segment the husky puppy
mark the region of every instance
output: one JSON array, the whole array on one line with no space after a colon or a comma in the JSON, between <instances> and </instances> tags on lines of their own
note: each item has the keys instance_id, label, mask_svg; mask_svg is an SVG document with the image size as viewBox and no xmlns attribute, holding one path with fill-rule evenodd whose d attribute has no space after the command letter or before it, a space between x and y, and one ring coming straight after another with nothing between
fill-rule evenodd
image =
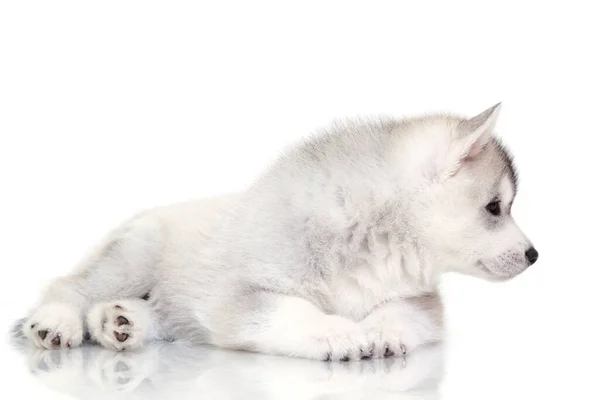
<instances>
[{"instance_id":1,"label":"husky puppy","mask_svg":"<svg viewBox=\"0 0 600 400\"><path fill-rule=\"evenodd\" d=\"M135 349L152 340L178 340L190 343L208 343L220 347L321 360L350 360L395 356L441 340L443 331L442 305L436 288L443 272L453 271L497 281L515 277L536 261L538 253L510 216L518 179L510 156L493 133L500 108L498 104L471 118L448 115L430 115L402 120L386 119L338 123L284 153L249 189L241 193L159 208L140 213L108 235L72 274L52 281L22 326L22 331L34 345L48 349L79 346L86 336L105 347L117 350Z\"/></svg>"}]
</instances>

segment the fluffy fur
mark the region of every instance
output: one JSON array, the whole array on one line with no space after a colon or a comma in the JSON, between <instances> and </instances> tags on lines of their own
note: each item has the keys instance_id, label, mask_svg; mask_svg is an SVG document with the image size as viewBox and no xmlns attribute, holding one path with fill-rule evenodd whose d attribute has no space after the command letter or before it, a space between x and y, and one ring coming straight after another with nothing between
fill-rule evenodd
<instances>
[{"instance_id":1,"label":"fluffy fur","mask_svg":"<svg viewBox=\"0 0 600 400\"><path fill-rule=\"evenodd\" d=\"M516 191L516 176L511 157L492 134L499 110L498 104L471 119L441 114L403 120L388 119L339 123L285 152L246 192L153 209L132 218L110 234L73 274L56 280L48 287L38 306L23 325L23 332L35 345L48 348L80 345L84 330L105 347L121 350L138 347L150 340L165 339L322 360L347 360L398 355L443 339L442 305L436 288L442 272L456 271L494 280L508 279L524 271L534 261L524 253L532 246L509 214ZM496 201L498 216L487 209Z\"/></svg>"}]
</instances>

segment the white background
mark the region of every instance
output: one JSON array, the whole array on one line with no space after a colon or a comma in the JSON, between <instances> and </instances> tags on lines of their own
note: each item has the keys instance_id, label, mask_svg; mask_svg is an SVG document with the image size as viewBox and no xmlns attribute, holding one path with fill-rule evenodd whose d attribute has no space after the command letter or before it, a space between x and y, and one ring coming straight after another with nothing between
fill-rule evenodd
<instances>
[{"instance_id":1,"label":"white background","mask_svg":"<svg viewBox=\"0 0 600 400\"><path fill-rule=\"evenodd\" d=\"M448 309L449 340L445 378L439 389L443 399L568 397L591 398L597 389L599 278L598 245L599 103L598 19L593 7L570 1L559 6L543 2L402 2L288 2L24 1L0 2L0 285L0 328L4 331L33 304L42 285L54 276L67 273L89 247L117 223L143 208L244 188L284 147L337 117L380 114L405 115L434 111L449 111L472 115L501 100L504 104L497 131L514 152L522 183L512 213L541 253L538 263L519 278L500 285L452 275L442 283ZM0 398L69 398L30 375L24 358L2 341L0 345Z\"/></svg>"}]
</instances>

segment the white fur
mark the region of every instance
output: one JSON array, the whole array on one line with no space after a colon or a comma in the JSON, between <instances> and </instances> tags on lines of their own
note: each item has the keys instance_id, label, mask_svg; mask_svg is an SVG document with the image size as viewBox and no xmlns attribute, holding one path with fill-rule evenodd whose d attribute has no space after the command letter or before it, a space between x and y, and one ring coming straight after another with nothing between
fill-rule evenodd
<instances>
[{"instance_id":1,"label":"white fur","mask_svg":"<svg viewBox=\"0 0 600 400\"><path fill-rule=\"evenodd\" d=\"M374 311L361 322L361 326L367 335L367 341L372 344L374 357L383 357L388 349L394 355L404 354L407 350L412 351L424 344L436 343L442 340L441 322L437 321L421 309L406 301L398 300L383 305Z\"/></svg>"},{"instance_id":2,"label":"white fur","mask_svg":"<svg viewBox=\"0 0 600 400\"><path fill-rule=\"evenodd\" d=\"M83 326L80 314L78 309L67 303L47 303L38 308L26 322L23 327L25 335L37 346L42 348L51 349L57 347L76 347L81 344L83 337ZM58 336L60 340L60 346L52 345L52 340L56 339ZM45 337L40 336L39 332L46 332Z\"/></svg>"},{"instance_id":3,"label":"white fur","mask_svg":"<svg viewBox=\"0 0 600 400\"><path fill-rule=\"evenodd\" d=\"M155 318L152 311L146 301L139 299L122 299L103 303L99 303L93 306L88 313L87 317L87 321L90 333L102 346L120 351L130 349L136 349L141 348L148 339L159 336L155 330L153 321ZM121 341L116 338L120 335L127 335L125 339ZM126 318L125 324L119 324L119 318Z\"/></svg>"},{"instance_id":4,"label":"white fur","mask_svg":"<svg viewBox=\"0 0 600 400\"><path fill-rule=\"evenodd\" d=\"M364 332L359 324L347 318L335 315L326 315L320 310L305 300L291 297L280 297L275 300L274 309L266 316L264 324L258 333L248 332L249 336L256 335L254 349L266 353L305 357L317 359L339 359L346 356L355 359L368 352L369 345Z\"/></svg>"},{"instance_id":5,"label":"white fur","mask_svg":"<svg viewBox=\"0 0 600 400\"><path fill-rule=\"evenodd\" d=\"M334 124L329 130L289 150L245 192L163 207L141 213L112 232L72 275L51 283L28 322L70 338L72 346L81 342L71 337L82 324L76 317L86 314L91 336L103 346L120 350L142 346L144 341L163 338L314 359L355 359L399 354L441 340L443 330L442 306L436 289L442 272L457 271L494 280L511 278L530 265L524 254L531 244L509 216L517 181L510 160L492 134L499 107L495 106L471 119L437 115L400 121L388 120ZM492 216L484 207L495 199L501 200L502 215ZM37 346L49 346L36 338L35 330L23 328ZM131 324L115 327L118 316L125 316ZM115 332L129 334L127 341L116 340ZM150 292L149 301L138 299Z\"/></svg>"}]
</instances>

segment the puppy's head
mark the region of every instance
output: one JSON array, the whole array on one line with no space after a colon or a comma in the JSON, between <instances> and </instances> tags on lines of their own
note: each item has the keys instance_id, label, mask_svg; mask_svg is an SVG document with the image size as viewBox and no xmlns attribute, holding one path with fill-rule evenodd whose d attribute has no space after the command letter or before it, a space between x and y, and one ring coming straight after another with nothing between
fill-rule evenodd
<instances>
[{"instance_id":1,"label":"puppy's head","mask_svg":"<svg viewBox=\"0 0 600 400\"><path fill-rule=\"evenodd\" d=\"M430 163L427 167L428 183L422 186L416 195L415 212L420 221L415 220L415 226L419 226L420 236L439 263L447 269L493 280L509 279L519 274L536 261L538 254L524 233L520 230L510 212L517 192L517 177L510 154L492 134L500 108L499 104L470 119L450 118L432 125L436 127L429 140L436 140L434 154L430 154Z\"/></svg>"}]
</instances>

